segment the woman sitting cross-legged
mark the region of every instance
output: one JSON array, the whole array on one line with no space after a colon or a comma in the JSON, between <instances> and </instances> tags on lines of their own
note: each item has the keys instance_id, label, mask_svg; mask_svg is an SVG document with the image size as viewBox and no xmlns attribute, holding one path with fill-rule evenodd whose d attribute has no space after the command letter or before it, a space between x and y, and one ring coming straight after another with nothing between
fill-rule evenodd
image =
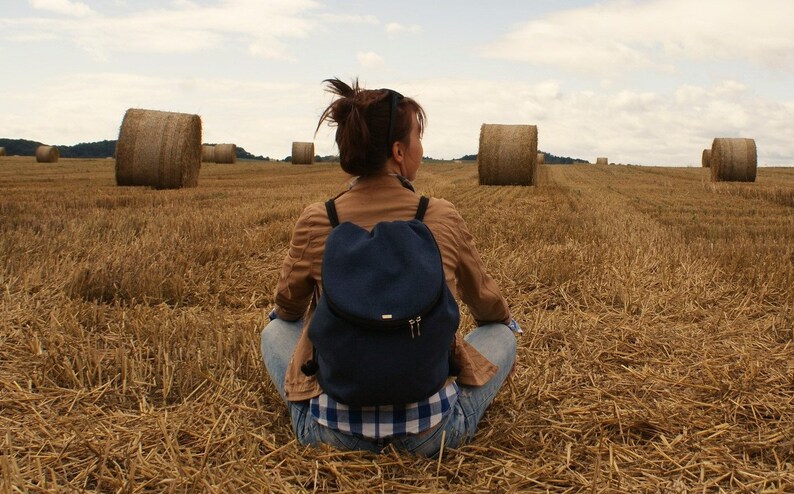
<instances>
[{"instance_id":1,"label":"woman sitting cross-legged","mask_svg":"<svg viewBox=\"0 0 794 494\"><path fill-rule=\"evenodd\" d=\"M288 407L296 437L302 445L325 443L340 449L378 452L388 447L424 456L436 456L442 448L459 447L473 438L478 423L515 363L516 349L515 332L520 332L496 283L486 271L464 220L448 200L419 197L412 185L422 162L425 114L419 103L390 89L367 90L333 79L325 81L335 98L319 120L335 126L342 170L354 177L348 188L330 201L308 205L297 221L279 279L270 323L261 332L261 353L271 380ZM467 305L478 326L464 337L460 334L457 300Z\"/></svg>"}]
</instances>

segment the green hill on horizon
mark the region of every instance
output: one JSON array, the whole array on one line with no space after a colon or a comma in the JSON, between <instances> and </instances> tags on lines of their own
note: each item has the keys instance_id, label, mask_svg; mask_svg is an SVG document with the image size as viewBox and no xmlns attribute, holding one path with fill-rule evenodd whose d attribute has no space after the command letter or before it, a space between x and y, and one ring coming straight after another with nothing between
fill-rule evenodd
<instances>
[{"instance_id":1,"label":"green hill on horizon","mask_svg":"<svg viewBox=\"0 0 794 494\"><path fill-rule=\"evenodd\" d=\"M61 158L112 158L114 154L116 144L116 140L105 140L86 143L81 143L74 145L54 145L58 148ZM8 156L35 156L36 149L45 143L24 139L20 139L0 138L0 147L4 147ZM243 159L266 160L268 158L251 154L238 145L236 155L238 159Z\"/></svg>"},{"instance_id":2,"label":"green hill on horizon","mask_svg":"<svg viewBox=\"0 0 794 494\"><path fill-rule=\"evenodd\" d=\"M81 143L74 145L54 145L58 148L61 158L113 158L117 140L104 140L95 142ZM8 156L35 156L35 152L38 146L45 144L41 142L23 139L0 138L0 147L4 147ZM545 155L545 164L562 164L589 163L586 160L564 156L557 156L548 152L538 151ZM261 160L270 160L270 157L259 156L248 152L240 146L236 146L236 157L240 159ZM315 157L315 161L320 162L338 160L338 156ZM477 154L469 154L457 159L463 161L476 161ZM424 157L425 160L434 161L432 157ZM291 157L287 156L284 160L289 161Z\"/></svg>"}]
</instances>

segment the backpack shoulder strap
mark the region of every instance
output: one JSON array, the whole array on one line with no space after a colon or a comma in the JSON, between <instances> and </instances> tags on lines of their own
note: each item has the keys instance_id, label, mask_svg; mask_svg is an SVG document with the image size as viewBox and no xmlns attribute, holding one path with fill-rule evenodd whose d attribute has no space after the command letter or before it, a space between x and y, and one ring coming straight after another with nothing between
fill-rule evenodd
<instances>
[{"instance_id":1,"label":"backpack shoulder strap","mask_svg":"<svg viewBox=\"0 0 794 494\"><path fill-rule=\"evenodd\" d=\"M329 199L325 203L327 214L331 224L332 228L334 228L339 225L339 221L337 213L335 206L334 199Z\"/></svg>"},{"instance_id":2,"label":"backpack shoulder strap","mask_svg":"<svg viewBox=\"0 0 794 494\"><path fill-rule=\"evenodd\" d=\"M339 225L339 221L337 211L336 211L334 199L328 199L325 203L327 214L331 224L332 228L334 228ZM421 196L414 218L422 222L429 203L429 198L425 196Z\"/></svg>"},{"instance_id":3,"label":"backpack shoulder strap","mask_svg":"<svg viewBox=\"0 0 794 494\"><path fill-rule=\"evenodd\" d=\"M420 199L415 216L414 218L420 221L423 221L424 216L429 203L429 199L425 196L421 196Z\"/></svg>"}]
</instances>

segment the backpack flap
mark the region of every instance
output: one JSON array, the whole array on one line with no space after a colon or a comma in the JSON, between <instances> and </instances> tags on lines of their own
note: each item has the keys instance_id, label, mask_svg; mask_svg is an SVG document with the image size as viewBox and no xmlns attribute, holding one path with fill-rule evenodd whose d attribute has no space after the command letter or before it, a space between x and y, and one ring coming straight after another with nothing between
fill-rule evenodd
<instances>
[{"instance_id":1,"label":"backpack flap","mask_svg":"<svg viewBox=\"0 0 794 494\"><path fill-rule=\"evenodd\" d=\"M425 314L441 297L445 281L440 254L430 230L420 220L380 222L370 232L354 224L346 222L333 229L329 235L324 253L322 280L324 294L331 309L346 318L371 328L386 330L403 326L409 321ZM427 249L428 244L434 245L436 249Z\"/></svg>"}]
</instances>

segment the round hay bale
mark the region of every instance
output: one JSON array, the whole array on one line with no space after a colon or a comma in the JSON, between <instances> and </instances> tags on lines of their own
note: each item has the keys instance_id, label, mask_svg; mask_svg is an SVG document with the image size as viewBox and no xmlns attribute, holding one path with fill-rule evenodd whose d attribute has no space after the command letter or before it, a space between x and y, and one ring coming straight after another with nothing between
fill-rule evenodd
<instances>
[{"instance_id":1,"label":"round hay bale","mask_svg":"<svg viewBox=\"0 0 794 494\"><path fill-rule=\"evenodd\" d=\"M208 145L202 145L202 162L214 162L215 158L215 153L214 155L215 150L214 146Z\"/></svg>"},{"instance_id":2,"label":"round hay bale","mask_svg":"<svg viewBox=\"0 0 794 494\"><path fill-rule=\"evenodd\" d=\"M292 153L291 160L292 164L314 164L314 142L292 142Z\"/></svg>"},{"instance_id":3,"label":"round hay bale","mask_svg":"<svg viewBox=\"0 0 794 494\"><path fill-rule=\"evenodd\" d=\"M227 164L231 164L236 163L236 144L216 144L214 147L214 159L215 163Z\"/></svg>"},{"instance_id":4,"label":"round hay bale","mask_svg":"<svg viewBox=\"0 0 794 494\"><path fill-rule=\"evenodd\" d=\"M702 153L701 165L705 168L709 168L710 166L710 162L711 150L709 149L704 149Z\"/></svg>"},{"instance_id":5,"label":"round hay bale","mask_svg":"<svg viewBox=\"0 0 794 494\"><path fill-rule=\"evenodd\" d=\"M477 158L479 179L479 185L535 185L537 181L537 163L538 155L537 150L538 140L537 125L516 125L482 124L481 128Z\"/></svg>"},{"instance_id":6,"label":"round hay bale","mask_svg":"<svg viewBox=\"0 0 794 494\"><path fill-rule=\"evenodd\" d=\"M42 163L53 163L58 162L59 158L59 151L57 147L51 146L46 146L42 145L37 147L35 155L36 155L36 161Z\"/></svg>"},{"instance_id":7,"label":"round hay bale","mask_svg":"<svg viewBox=\"0 0 794 494\"><path fill-rule=\"evenodd\" d=\"M541 152L540 152L538 153L537 154L537 163L538 165L545 164L545 154Z\"/></svg>"},{"instance_id":8,"label":"round hay bale","mask_svg":"<svg viewBox=\"0 0 794 494\"><path fill-rule=\"evenodd\" d=\"M0 156L6 156L6 151L4 147L0 147Z\"/></svg>"},{"instance_id":9,"label":"round hay bale","mask_svg":"<svg viewBox=\"0 0 794 494\"><path fill-rule=\"evenodd\" d=\"M201 162L201 120L198 115L140 109L128 109L122 122L116 148L116 181L118 186L151 186L158 189L174 189L197 186Z\"/></svg>"},{"instance_id":10,"label":"round hay bale","mask_svg":"<svg viewBox=\"0 0 794 494\"><path fill-rule=\"evenodd\" d=\"M597 157L596 162L597 165L608 165L608 158L606 157Z\"/></svg>"},{"instance_id":11,"label":"round hay bale","mask_svg":"<svg viewBox=\"0 0 794 494\"><path fill-rule=\"evenodd\" d=\"M757 166L757 151L754 139L744 138L714 138L710 153L710 164L712 181L728 181L755 182Z\"/></svg>"}]
</instances>

